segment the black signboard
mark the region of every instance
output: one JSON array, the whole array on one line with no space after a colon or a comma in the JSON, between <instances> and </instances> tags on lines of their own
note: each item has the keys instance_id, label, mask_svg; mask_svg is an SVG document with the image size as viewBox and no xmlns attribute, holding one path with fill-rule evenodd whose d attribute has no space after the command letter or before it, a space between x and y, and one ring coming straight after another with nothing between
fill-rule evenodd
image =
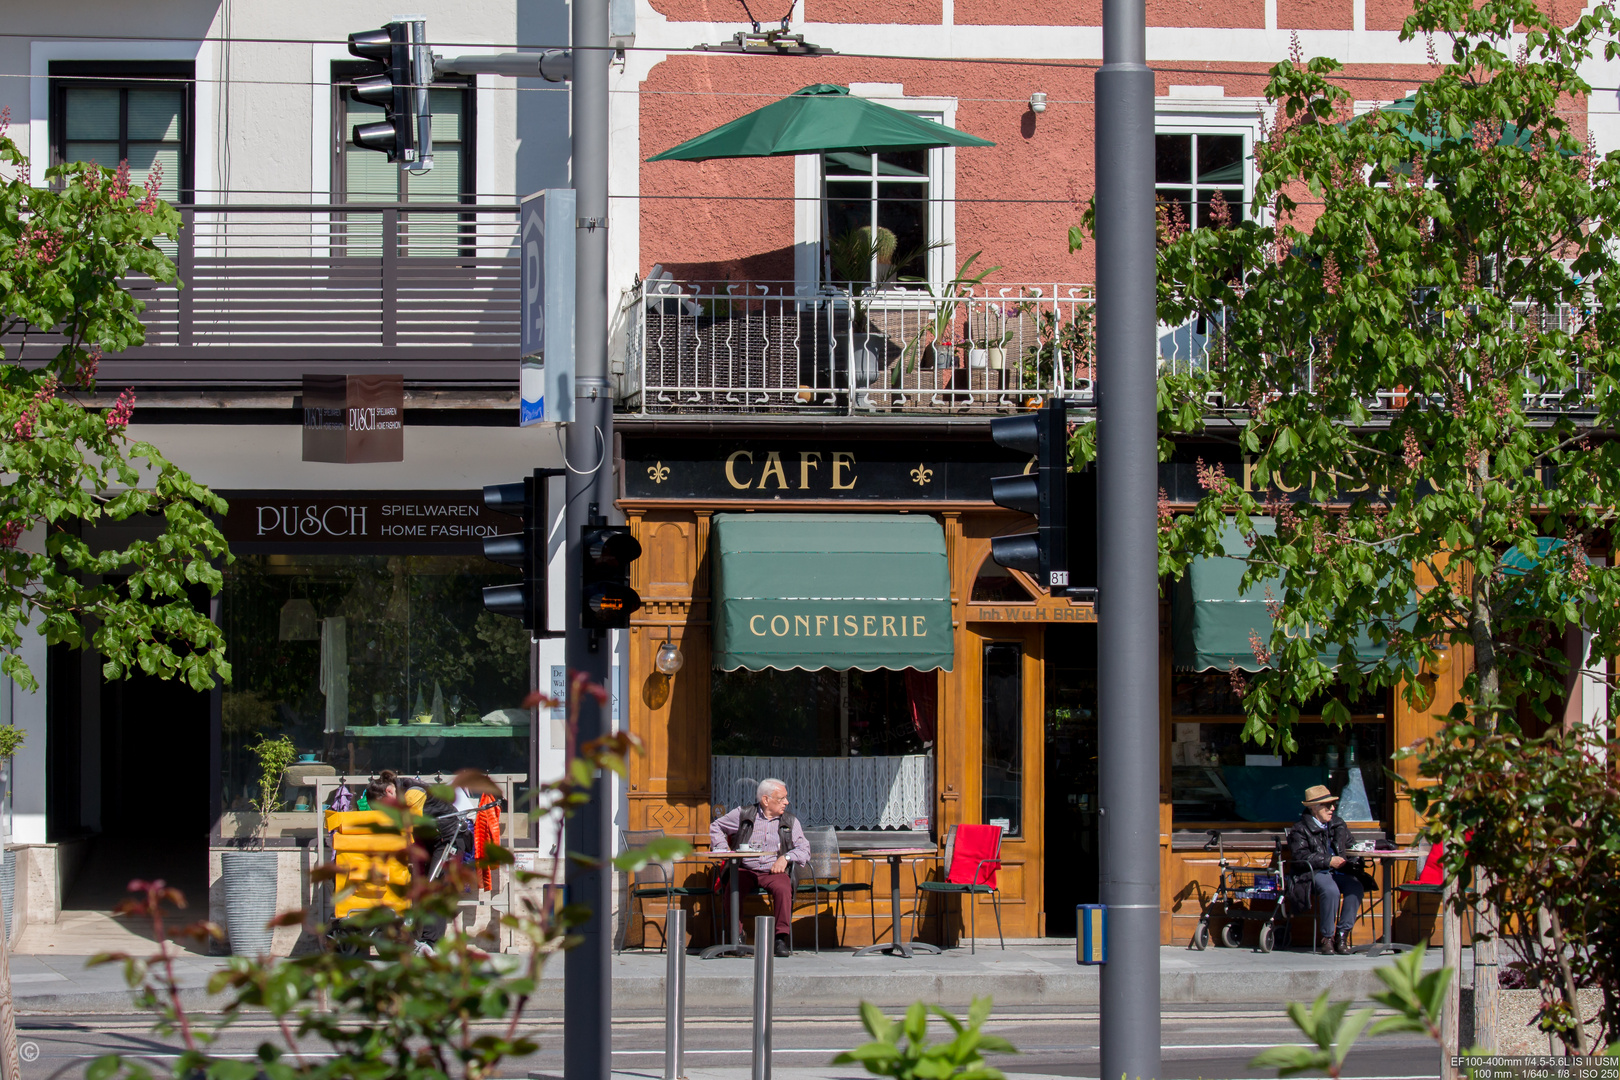
<instances>
[{"instance_id":1,"label":"black signboard","mask_svg":"<svg viewBox=\"0 0 1620 1080\"><path fill-rule=\"evenodd\" d=\"M624 492L627 499L687 499L707 501L844 501L989 502L990 479L1027 468L1030 459L985 443L914 440L855 441L821 440L691 440L626 438L624 446Z\"/></svg>"},{"instance_id":2,"label":"black signboard","mask_svg":"<svg viewBox=\"0 0 1620 1080\"><path fill-rule=\"evenodd\" d=\"M417 551L423 553L481 553L483 538L521 530L521 520L487 509L479 492L257 493L225 496L230 506L221 530L236 551L353 551L362 546L376 551Z\"/></svg>"}]
</instances>

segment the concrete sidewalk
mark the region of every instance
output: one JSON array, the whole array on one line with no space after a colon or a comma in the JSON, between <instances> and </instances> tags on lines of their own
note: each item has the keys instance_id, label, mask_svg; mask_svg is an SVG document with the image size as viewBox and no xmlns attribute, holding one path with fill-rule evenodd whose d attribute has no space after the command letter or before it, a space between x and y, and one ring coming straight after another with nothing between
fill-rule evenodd
<instances>
[{"instance_id":1,"label":"concrete sidewalk","mask_svg":"<svg viewBox=\"0 0 1620 1080\"><path fill-rule=\"evenodd\" d=\"M780 1008L844 1010L865 999L890 1008L920 999L961 1008L978 995L991 995L998 1005L1095 1005L1098 1000L1098 969L1076 965L1073 940L1010 941L1006 950L982 944L975 955L965 948L907 959L884 956L857 957L849 950L798 953L775 961L775 992ZM1392 958L1318 956L1304 951L1264 954L1244 949L1213 948L1201 953L1176 946L1161 950L1161 1001L1184 1004L1276 1004L1309 1000L1326 990L1333 999L1364 999L1383 986L1373 972ZM11 960L16 1009L23 1014L122 1013L132 1011L131 997L118 964L86 970L84 955L15 955ZM733 958L705 961L694 955L687 957L688 1013L693 1016L751 1008L753 961ZM654 1010L663 1008L665 957L657 952L628 952L613 957L613 994L616 1009ZM203 989L210 975L224 966L224 959L186 955L175 962L188 1005L218 1008L224 1001L208 1001ZM549 961L535 1007L542 1010L561 1009L563 961ZM1426 967L1438 966L1440 955L1435 949L1424 958Z\"/></svg>"}]
</instances>

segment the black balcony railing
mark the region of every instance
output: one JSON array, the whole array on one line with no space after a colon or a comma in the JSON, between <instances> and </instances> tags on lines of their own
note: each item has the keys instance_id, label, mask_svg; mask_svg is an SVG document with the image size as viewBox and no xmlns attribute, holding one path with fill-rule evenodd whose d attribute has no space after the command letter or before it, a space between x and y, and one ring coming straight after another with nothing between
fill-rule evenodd
<instances>
[{"instance_id":1,"label":"black balcony railing","mask_svg":"<svg viewBox=\"0 0 1620 1080\"><path fill-rule=\"evenodd\" d=\"M312 205L200 205L180 207L184 224L178 244L166 245L177 266L183 289L142 279L129 286L145 306L146 341L142 346L103 358L100 372L106 381L293 384L305 373L387 371L430 382L515 382L519 339L520 276L516 205L349 203ZM27 353L55 348L36 336ZM14 342L7 342L7 356L16 356Z\"/></svg>"}]
</instances>

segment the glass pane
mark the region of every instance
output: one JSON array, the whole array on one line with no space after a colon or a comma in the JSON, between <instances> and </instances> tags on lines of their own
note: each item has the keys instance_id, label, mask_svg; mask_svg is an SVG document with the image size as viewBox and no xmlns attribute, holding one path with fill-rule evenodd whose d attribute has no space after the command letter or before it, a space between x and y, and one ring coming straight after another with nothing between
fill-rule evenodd
<instances>
[{"instance_id":1,"label":"glass pane","mask_svg":"<svg viewBox=\"0 0 1620 1080\"><path fill-rule=\"evenodd\" d=\"M494 774L527 774L530 714L520 707L529 682L529 635L515 622L482 611L481 587L513 581L516 575L477 556L240 555L228 571L222 597L222 620L234 678L222 702L222 761L226 811L242 812L251 796L256 764L248 748L261 735L291 737L298 751L342 773L374 774L385 766L408 775L450 774L465 766ZM285 788L284 806L314 809L311 789Z\"/></svg>"},{"instance_id":2,"label":"glass pane","mask_svg":"<svg viewBox=\"0 0 1620 1080\"><path fill-rule=\"evenodd\" d=\"M458 89L434 89L429 91L430 107L432 111L432 132L436 149L441 139L447 142L459 142L462 138L462 114L465 97L464 92Z\"/></svg>"},{"instance_id":3,"label":"glass pane","mask_svg":"<svg viewBox=\"0 0 1620 1080\"><path fill-rule=\"evenodd\" d=\"M1215 189L1199 188L1198 227L1211 227L1214 223L1210 211L1215 191L1219 190L1226 205L1228 224L1235 224L1243 220L1246 207L1243 202L1243 192L1242 188L1230 189Z\"/></svg>"},{"instance_id":4,"label":"glass pane","mask_svg":"<svg viewBox=\"0 0 1620 1080\"><path fill-rule=\"evenodd\" d=\"M983 824L1002 824L1004 836L1021 836L1022 786L1022 711L1023 701L1022 668L1023 651L1019 645L1006 643L985 644L983 656Z\"/></svg>"},{"instance_id":5,"label":"glass pane","mask_svg":"<svg viewBox=\"0 0 1620 1080\"><path fill-rule=\"evenodd\" d=\"M145 180L154 163L161 163L162 173L159 189L159 196L170 203L178 201L180 189L180 148L178 144L168 143L130 143L128 158L132 184L144 186Z\"/></svg>"},{"instance_id":6,"label":"glass pane","mask_svg":"<svg viewBox=\"0 0 1620 1080\"><path fill-rule=\"evenodd\" d=\"M928 178L928 149L916 149L883 153L878 156L878 175L891 176Z\"/></svg>"},{"instance_id":7,"label":"glass pane","mask_svg":"<svg viewBox=\"0 0 1620 1080\"><path fill-rule=\"evenodd\" d=\"M1197 137L1197 147L1198 183L1222 184L1241 183L1243 179L1243 137L1239 135L1216 135L1202 134Z\"/></svg>"},{"instance_id":8,"label":"glass pane","mask_svg":"<svg viewBox=\"0 0 1620 1080\"><path fill-rule=\"evenodd\" d=\"M824 155L824 174L830 176L862 176L869 175L871 171L871 155L851 152L835 152Z\"/></svg>"},{"instance_id":9,"label":"glass pane","mask_svg":"<svg viewBox=\"0 0 1620 1080\"><path fill-rule=\"evenodd\" d=\"M892 280L927 279L927 189L918 185L879 185L878 224L890 230L896 237L895 265L888 272L879 267L880 276L886 272Z\"/></svg>"},{"instance_id":10,"label":"glass pane","mask_svg":"<svg viewBox=\"0 0 1620 1080\"><path fill-rule=\"evenodd\" d=\"M1380 821L1386 816L1387 727L1384 722L1356 723L1344 730L1321 723L1301 723L1293 729L1300 748L1294 754L1274 755L1265 747L1242 741L1240 723L1176 722L1172 724L1171 762L1173 816L1177 823L1233 822L1283 824L1297 820L1305 788L1322 783L1341 798L1340 811L1347 821Z\"/></svg>"},{"instance_id":11,"label":"glass pane","mask_svg":"<svg viewBox=\"0 0 1620 1080\"><path fill-rule=\"evenodd\" d=\"M110 140L116 142L120 136L120 91L116 89L90 88L71 88L64 92L65 127L67 140ZM109 164L117 165L116 156Z\"/></svg>"},{"instance_id":12,"label":"glass pane","mask_svg":"<svg viewBox=\"0 0 1620 1080\"><path fill-rule=\"evenodd\" d=\"M109 169L115 169L119 162L119 144L115 142L68 142L64 149L66 162L90 162Z\"/></svg>"},{"instance_id":13,"label":"glass pane","mask_svg":"<svg viewBox=\"0 0 1620 1080\"><path fill-rule=\"evenodd\" d=\"M1183 228L1191 222L1191 190L1182 188L1161 188L1156 191L1156 200L1165 206L1166 213L1170 215L1172 220L1179 220Z\"/></svg>"},{"instance_id":14,"label":"glass pane","mask_svg":"<svg viewBox=\"0 0 1620 1080\"><path fill-rule=\"evenodd\" d=\"M141 90L131 89L129 93L128 138L132 140L157 140L178 142L180 138L180 118L184 95L178 90Z\"/></svg>"},{"instance_id":15,"label":"glass pane","mask_svg":"<svg viewBox=\"0 0 1620 1080\"><path fill-rule=\"evenodd\" d=\"M365 103L349 102L347 110L347 126L350 138L344 152L345 194L350 201L398 201L400 197L400 170L397 164L388 162L385 154L359 147L352 142L352 131L355 126L380 121L384 115L382 108Z\"/></svg>"},{"instance_id":16,"label":"glass pane","mask_svg":"<svg viewBox=\"0 0 1620 1080\"><path fill-rule=\"evenodd\" d=\"M1191 171L1192 136L1187 134L1157 134L1155 138L1156 155L1155 174L1156 183L1190 183L1192 179Z\"/></svg>"},{"instance_id":17,"label":"glass pane","mask_svg":"<svg viewBox=\"0 0 1620 1080\"><path fill-rule=\"evenodd\" d=\"M410 200L420 202L456 202L461 192L462 158L460 145L455 143L441 144L435 140L433 169L418 174L405 169L405 182Z\"/></svg>"},{"instance_id":18,"label":"glass pane","mask_svg":"<svg viewBox=\"0 0 1620 1080\"><path fill-rule=\"evenodd\" d=\"M982 565L972 587L970 598L972 602L993 603L1032 603L1034 599L1027 589L1005 568L987 558Z\"/></svg>"}]
</instances>

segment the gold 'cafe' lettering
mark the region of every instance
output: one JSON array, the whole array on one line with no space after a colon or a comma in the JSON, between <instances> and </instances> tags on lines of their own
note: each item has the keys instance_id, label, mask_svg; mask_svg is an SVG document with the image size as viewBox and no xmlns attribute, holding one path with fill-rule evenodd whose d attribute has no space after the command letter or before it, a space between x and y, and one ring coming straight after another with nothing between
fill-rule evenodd
<instances>
[{"instance_id":1,"label":"gold 'cafe' lettering","mask_svg":"<svg viewBox=\"0 0 1620 1080\"><path fill-rule=\"evenodd\" d=\"M745 467L755 465L754 451L740 450L728 455L724 466L726 479L733 490L792 490L796 488L790 481L779 450L768 452L757 476L748 475ZM852 451L831 451L830 456L830 490L854 490L858 479L853 470L856 464ZM807 490L811 487L812 473L820 470L823 454L815 451L799 451L797 490Z\"/></svg>"},{"instance_id":2,"label":"gold 'cafe' lettering","mask_svg":"<svg viewBox=\"0 0 1620 1080\"><path fill-rule=\"evenodd\" d=\"M755 614L749 618L749 631L756 636L795 637L927 637L927 617L923 615L900 616L890 615L775 615Z\"/></svg>"}]
</instances>

